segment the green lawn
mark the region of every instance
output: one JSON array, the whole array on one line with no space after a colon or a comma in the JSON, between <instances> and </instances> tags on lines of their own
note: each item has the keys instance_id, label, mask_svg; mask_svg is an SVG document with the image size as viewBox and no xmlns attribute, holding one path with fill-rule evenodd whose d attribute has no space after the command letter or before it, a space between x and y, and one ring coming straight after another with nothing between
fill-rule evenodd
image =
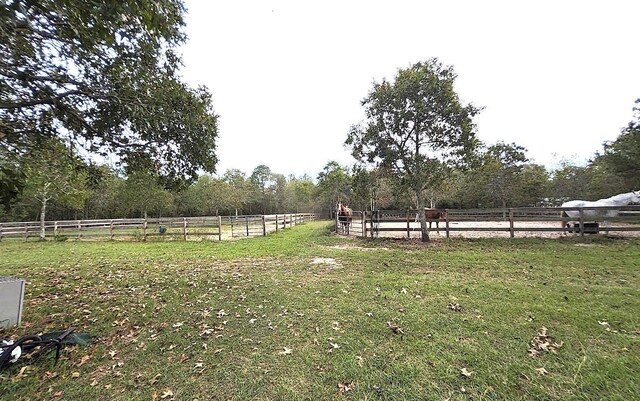
<instances>
[{"instance_id":1,"label":"green lawn","mask_svg":"<svg viewBox=\"0 0 640 401\"><path fill-rule=\"evenodd\" d=\"M230 242L0 242L0 276L13 276L27 279L22 327L0 332L2 338L76 326L97 338L90 347L65 349L60 363L54 367L49 359L12 367L0 374L0 399L137 400L339 400L635 400L640 394L640 241L602 238L448 240L425 245L416 242L343 238L330 235L326 222L312 222L270 236ZM536 358L529 355L532 341L546 326L550 353L538 347ZM333 258L337 264L321 263L311 264L314 258Z\"/></svg>"}]
</instances>

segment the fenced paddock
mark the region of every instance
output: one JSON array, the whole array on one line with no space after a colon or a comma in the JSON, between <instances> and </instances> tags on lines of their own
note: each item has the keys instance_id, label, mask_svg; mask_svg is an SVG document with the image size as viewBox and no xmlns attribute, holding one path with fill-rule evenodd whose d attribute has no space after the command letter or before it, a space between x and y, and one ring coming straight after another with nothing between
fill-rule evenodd
<instances>
[{"instance_id":1,"label":"fenced paddock","mask_svg":"<svg viewBox=\"0 0 640 401\"><path fill-rule=\"evenodd\" d=\"M640 236L640 206L625 206L621 207L539 208L528 207L524 208L464 209L436 209L444 213L444 218L439 220L426 219L433 224L429 234L436 237L535 237L556 237L565 233L581 235L593 233L622 234L626 236ZM378 210L373 212L354 211L348 235L367 237L391 237L420 238L420 225L417 215L418 210ZM578 213L578 219L561 215L563 211L574 211ZM336 220L336 231L340 234L346 234L345 227ZM613 211L618 215L614 217L604 217L604 213ZM594 210L598 212L599 216L588 216ZM566 230L565 224L570 224L572 229ZM435 229L438 222L439 230Z\"/></svg>"},{"instance_id":2,"label":"fenced paddock","mask_svg":"<svg viewBox=\"0 0 640 401\"><path fill-rule=\"evenodd\" d=\"M307 213L289 213L285 214L225 216L206 216L198 217L118 219L45 221L45 237L57 239L100 240L134 239L146 240L152 237L159 237L170 240L196 240L200 239L215 240L221 240L245 237L265 236L269 233L288 228L308 221L315 220L315 214ZM27 240L40 237L41 224L38 220L27 222L16 222L0 223L0 239L20 239Z\"/></svg>"}]
</instances>

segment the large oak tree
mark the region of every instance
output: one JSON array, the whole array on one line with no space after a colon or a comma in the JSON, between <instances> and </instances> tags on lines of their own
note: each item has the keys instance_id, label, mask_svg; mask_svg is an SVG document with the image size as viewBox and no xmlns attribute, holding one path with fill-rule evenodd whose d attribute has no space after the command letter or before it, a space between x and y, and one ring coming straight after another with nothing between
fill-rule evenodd
<instances>
[{"instance_id":1,"label":"large oak tree","mask_svg":"<svg viewBox=\"0 0 640 401\"><path fill-rule=\"evenodd\" d=\"M15 153L25 153L43 140L54 137L96 153L113 154L124 164L135 164L138 159L150 160L157 174L172 178L194 178L198 170L214 171L216 163L215 144L218 128L209 93L205 87L191 88L179 81L178 72L181 60L174 50L186 40L183 30L185 8L181 0L6 0L0 6L0 144Z\"/></svg>"},{"instance_id":2,"label":"large oak tree","mask_svg":"<svg viewBox=\"0 0 640 401\"><path fill-rule=\"evenodd\" d=\"M417 63L406 69L399 70L392 82L383 79L382 83L375 83L370 93L362 102L366 112L366 119L363 123L353 126L346 141L356 159L377 165L389 172L401 185L415 194L420 211L425 205L424 190L438 186L450 166L461 164L477 145L472 119L480 110L470 104L464 106L454 89L455 74L452 66L443 66L436 58ZM419 213L423 241L430 240L424 213Z\"/></svg>"}]
</instances>

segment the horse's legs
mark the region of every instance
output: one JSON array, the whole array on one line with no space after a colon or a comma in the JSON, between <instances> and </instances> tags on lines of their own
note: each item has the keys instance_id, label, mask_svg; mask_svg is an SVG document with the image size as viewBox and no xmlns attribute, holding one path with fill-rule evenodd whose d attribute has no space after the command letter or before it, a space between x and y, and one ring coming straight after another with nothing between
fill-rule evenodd
<instances>
[{"instance_id":1,"label":"horse's legs","mask_svg":"<svg viewBox=\"0 0 640 401\"><path fill-rule=\"evenodd\" d=\"M440 222L436 221L436 228L438 235L439 233L439 223Z\"/></svg>"}]
</instances>

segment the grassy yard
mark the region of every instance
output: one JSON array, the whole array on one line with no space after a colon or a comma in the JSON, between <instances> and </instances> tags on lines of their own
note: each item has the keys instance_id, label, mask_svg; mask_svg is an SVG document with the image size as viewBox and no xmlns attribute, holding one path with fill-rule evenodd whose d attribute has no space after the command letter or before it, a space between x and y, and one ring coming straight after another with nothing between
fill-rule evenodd
<instances>
[{"instance_id":1,"label":"grassy yard","mask_svg":"<svg viewBox=\"0 0 640 401\"><path fill-rule=\"evenodd\" d=\"M333 400L632 400L640 398L640 240L598 238L449 240L426 245L406 241L349 239L330 235L326 222L313 222L265 237L229 242L0 242L0 276L13 276L27 279L23 326L0 333L1 339L74 326L96 337L91 347L64 349L62 361L54 367L48 358L0 372L0 398L4 401L50 399L87 400Z\"/></svg>"}]
</instances>

